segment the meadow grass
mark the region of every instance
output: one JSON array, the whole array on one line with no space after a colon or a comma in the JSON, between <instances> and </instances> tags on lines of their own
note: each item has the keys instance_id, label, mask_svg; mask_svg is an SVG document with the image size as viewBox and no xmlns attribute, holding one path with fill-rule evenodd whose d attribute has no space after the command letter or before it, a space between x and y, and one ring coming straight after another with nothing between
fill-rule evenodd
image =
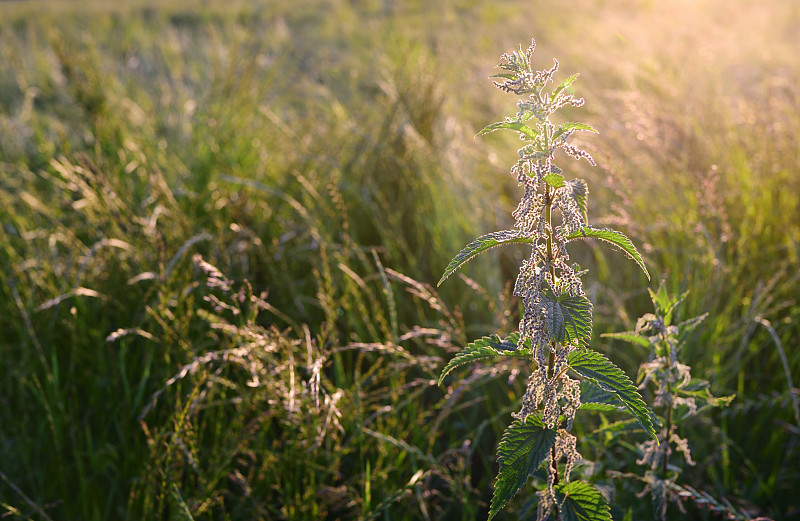
<instances>
[{"instance_id":1,"label":"meadow grass","mask_svg":"<svg viewBox=\"0 0 800 521\"><path fill-rule=\"evenodd\" d=\"M4 2L0 8L0 364L0 504L14 519L206 518L211 519L317 519L321 518L474 519L487 513L496 443L524 387L525 367L477 368L441 389L434 385L444 361L471 339L495 331L513 332L517 319L506 283L517 270L521 253L510 251L475 261L463 270L463 283L432 289L450 258L479 230L507 228L517 187L505 170L515 146L506 138L471 139L507 102L486 79L500 52L537 37L539 59L555 55L588 78L579 91L589 102L581 119L601 131L586 144L601 168L576 170L593 187L591 208L610 210L589 219L621 229L641 244L655 280L664 272L674 292L691 291L682 313L710 316L686 346L683 359L721 395L737 393L734 403L684 431L699 464L682 475L685 482L761 514L787 519L798 513L797 426L779 347L758 317L772 323L796 383L799 370L798 245L800 216L797 30L800 13L792 1L745 2L739 10L710 0L670 4L576 2L571 10L452 1L432 12L421 3L310 3L302 10L288 2L97 5L62 2ZM645 283L634 267L587 247L578 260L599 283L585 286L596 306L595 333L627 330L649 306ZM611 343L614 357L632 376L645 354ZM601 288L624 286L642 289L619 297Z\"/></svg>"}]
</instances>

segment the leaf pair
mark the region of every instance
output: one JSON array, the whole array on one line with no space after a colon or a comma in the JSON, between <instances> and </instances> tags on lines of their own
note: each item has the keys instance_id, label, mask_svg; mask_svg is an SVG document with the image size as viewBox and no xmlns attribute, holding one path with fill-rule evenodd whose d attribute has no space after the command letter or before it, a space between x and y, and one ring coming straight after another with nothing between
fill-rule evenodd
<instances>
[{"instance_id":1,"label":"leaf pair","mask_svg":"<svg viewBox=\"0 0 800 521\"><path fill-rule=\"evenodd\" d=\"M525 484L531 474L537 470L546 459L554 444L557 436L556 430L547 428L538 416L528 416L525 421L515 420L505 431L498 447L499 471L491 504L489 518L493 518ZM568 354L567 363L571 369L614 397L610 401L607 396L604 401L620 402L637 420L653 438L658 440L652 422L657 421L653 412L643 401L638 392L624 372L601 354L587 349L580 349ZM589 484L581 482L571 482L558 486L559 502L562 506L562 519L589 521L607 521L611 519L608 505L600 493ZM497 336L482 338L477 347L472 344L448 364L442 376L459 365L482 358L493 356L504 356L525 357L529 350L498 350L493 344L514 344L508 341L502 343ZM601 406L588 409L608 410Z\"/></svg>"},{"instance_id":2,"label":"leaf pair","mask_svg":"<svg viewBox=\"0 0 800 521\"><path fill-rule=\"evenodd\" d=\"M506 230L486 234L472 241L455 256L448 265L437 285L441 285L445 280L464 264L482 252L497 246L512 244L533 244L533 238L523 236L516 230ZM598 229L587 226L570 234L566 237L567 241L582 239L595 238L615 245L636 262L648 278L650 278L642 257L629 238L620 232L608 229Z\"/></svg>"},{"instance_id":3,"label":"leaf pair","mask_svg":"<svg viewBox=\"0 0 800 521\"><path fill-rule=\"evenodd\" d=\"M580 376L593 382L603 390L613 395L636 419L653 439L657 439L654 424L659 424L654 413L645 403L633 383L623 371L600 353L589 349L577 349L567 356L567 366ZM514 333L505 340L496 335L484 337L469 344L445 366L439 379L439 386L451 371L465 364L487 359L501 357L519 358L533 360L529 343L518 347L519 333Z\"/></svg>"},{"instance_id":4,"label":"leaf pair","mask_svg":"<svg viewBox=\"0 0 800 521\"><path fill-rule=\"evenodd\" d=\"M526 483L530 475L537 470L546 459L556 440L557 434L555 430L546 428L538 417L530 416L524 421L516 420L506 429L498 448L498 460L500 469L490 507L489 519L491 520ZM598 490L587 483L579 481L560 484L556 489L557 500L561 506L561 519L572 521L611 521L610 507Z\"/></svg>"}]
</instances>

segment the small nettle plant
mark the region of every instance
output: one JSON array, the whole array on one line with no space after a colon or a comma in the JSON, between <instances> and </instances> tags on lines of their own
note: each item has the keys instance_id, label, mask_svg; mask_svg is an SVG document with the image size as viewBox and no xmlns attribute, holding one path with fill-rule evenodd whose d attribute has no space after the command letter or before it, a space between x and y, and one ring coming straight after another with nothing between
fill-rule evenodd
<instances>
[{"instance_id":1,"label":"small nettle plant","mask_svg":"<svg viewBox=\"0 0 800 521\"><path fill-rule=\"evenodd\" d=\"M685 513L682 501L691 500L700 506L725 515L729 519L748 519L726 500L716 500L709 494L679 483L683 463L694 466L688 440L679 435L679 427L707 408L727 406L735 396L716 397L711 394L709 381L692 377L690 367L680 361L679 356L688 336L709 314L702 315L681 321L676 320L678 305L685 300L687 293L677 296L669 294L663 279L657 291L649 290L654 309L653 313L647 313L640 317L633 331L605 334L604 337L616 338L649 349L649 360L640 366L638 377L639 389L652 391L653 405L661 424L657 440L646 440L635 447L640 458L635 463L647 467L643 475L615 473L622 476L641 480L645 485L642 493L649 493L652 500L654 519L666 521L668 504L675 503Z\"/></svg>"},{"instance_id":2,"label":"small nettle plant","mask_svg":"<svg viewBox=\"0 0 800 521\"><path fill-rule=\"evenodd\" d=\"M625 408L658 444L654 423L658 422L627 375L603 355L591 349L593 305L583 292L580 267L570 263L567 245L576 240L599 239L615 246L631 258L648 274L641 256L629 239L620 232L589 226L587 216L588 186L583 179L567 179L553 161L559 148L570 157L594 163L590 154L569 142L577 131L597 132L590 126L577 122L553 123L550 117L564 106L581 107L585 100L574 96L570 85L579 77L576 73L548 91L558 69L557 59L549 70L534 70L531 62L535 46L534 40L529 48L502 55L501 73L492 77L500 90L520 96L517 115L485 127L478 135L506 128L517 133L523 142L517 162L510 170L524 190L521 201L512 214L516 221L513 229L486 234L467 245L448 265L439 284L474 256L498 245L529 244L531 254L522 264L514 288L514 295L522 299L523 309L518 331L503 340L494 334L471 343L445 366L439 382L452 370L467 363L499 357L523 358L533 365L520 410L501 438L498 449L499 470L490 507L489 520L497 514L541 466L545 466L546 482L538 492L537 520L566 519L611 520L610 507L599 491L587 482L571 479L571 472L579 457L576 435L570 434L577 411ZM592 397L582 401L582 394Z\"/></svg>"}]
</instances>

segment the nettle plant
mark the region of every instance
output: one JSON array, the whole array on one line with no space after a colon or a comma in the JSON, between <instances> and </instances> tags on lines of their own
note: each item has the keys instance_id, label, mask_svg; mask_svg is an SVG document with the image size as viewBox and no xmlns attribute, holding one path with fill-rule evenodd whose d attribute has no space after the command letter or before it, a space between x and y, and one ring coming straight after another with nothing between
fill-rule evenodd
<instances>
[{"instance_id":1,"label":"nettle plant","mask_svg":"<svg viewBox=\"0 0 800 521\"><path fill-rule=\"evenodd\" d=\"M655 312L645 314L639 318L633 331L605 334L604 337L614 338L649 349L649 360L640 366L638 379L640 390L650 389L654 398L653 404L661 424L657 439L644 441L635 447L639 458L635 463L649 467L643 475L614 473L610 474L642 481L645 485L642 493L649 492L652 500L654 518L663 521L667 520L667 506L674 502L685 513L682 501L691 500L701 507L723 514L729 519L748 519L745 515L739 512L726 500L719 501L706 492L698 491L688 485L680 485L679 480L683 464L694 466L688 441L679 435L679 427L706 409L727 406L736 396L714 397L708 381L691 377L691 367L681 362L679 357L688 337L708 315L708 313L682 321L676 321L677 309L689 292L676 296L669 294L663 279L657 291L649 290Z\"/></svg>"},{"instance_id":2,"label":"nettle plant","mask_svg":"<svg viewBox=\"0 0 800 521\"><path fill-rule=\"evenodd\" d=\"M532 249L529 257L522 262L513 293L522 299L523 309L518 331L504 340L494 334L469 344L444 367L439 383L455 368L468 363L500 357L522 358L532 363L532 370L519 412L505 431L498 446L499 469L488 517L492 519L543 465L547 481L537 493L537 520L554 519L611 520L610 507L598 490L585 481L569 479L579 457L576 436L570 433L578 410L607 410L623 408L630 412L657 444L656 418L626 374L603 355L591 349L593 305L583 292L580 267L569 262L568 245L575 240L599 239L617 247L640 266L649 279L642 257L629 239L618 231L594 228L587 221L588 186L583 179L567 179L553 161L559 149L571 157L595 163L590 155L569 142L576 131L596 132L590 125L573 122L554 124L550 117L564 106L581 107L585 100L575 97L570 86L579 76L574 74L547 92L559 67L556 59L551 69L535 71L531 64L535 40L527 50L504 54L495 85L504 92L526 97L517 102L517 115L485 127L478 136L503 128L516 132L525 144L519 149L519 159L511 171L525 191L514 213L515 229L490 233L468 244L448 265L439 284L471 258L497 245L526 244Z\"/></svg>"}]
</instances>

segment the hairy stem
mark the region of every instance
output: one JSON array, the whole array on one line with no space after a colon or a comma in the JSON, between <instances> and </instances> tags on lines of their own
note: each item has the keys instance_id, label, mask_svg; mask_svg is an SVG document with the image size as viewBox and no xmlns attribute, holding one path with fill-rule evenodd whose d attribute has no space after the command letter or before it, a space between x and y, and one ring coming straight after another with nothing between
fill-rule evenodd
<instances>
[{"instance_id":1,"label":"hairy stem","mask_svg":"<svg viewBox=\"0 0 800 521\"><path fill-rule=\"evenodd\" d=\"M666 478L669 462L669 444L671 427L673 418L672 419L673 411L672 401L670 398L670 402L667 404L666 419L666 439L662 441L662 442L667 444L662 463L662 475ZM661 339L666 348L665 357L667 364L666 381L668 396L672 397L672 387L669 375L670 373L672 360L671 353L671 346L669 340L664 333L660 333Z\"/></svg>"},{"instance_id":2,"label":"hairy stem","mask_svg":"<svg viewBox=\"0 0 800 521\"><path fill-rule=\"evenodd\" d=\"M550 191L550 187L546 184L545 189L545 218L547 225L547 235L546 239L547 255L547 264L554 285L555 283L555 268L553 264L552 228L552 195ZM552 340L551 345L548 362L548 378L552 379L554 375L554 362L555 364L554 354L556 346L555 340Z\"/></svg>"},{"instance_id":3,"label":"hairy stem","mask_svg":"<svg viewBox=\"0 0 800 521\"><path fill-rule=\"evenodd\" d=\"M547 262L549 271L554 285L555 285L555 268L553 264L552 225L552 195L550 185L545 185L545 218L547 225L547 236L546 240L547 250ZM555 339L551 343L549 356L547 373L548 379L553 379L555 370L555 351L557 347ZM551 448L551 467L554 478L553 482L556 487L559 483L559 477L556 448L555 445ZM558 505L555 505L554 510L556 520L560 521L561 517ZM545 131L546 141L548 141L548 135Z\"/></svg>"}]
</instances>

